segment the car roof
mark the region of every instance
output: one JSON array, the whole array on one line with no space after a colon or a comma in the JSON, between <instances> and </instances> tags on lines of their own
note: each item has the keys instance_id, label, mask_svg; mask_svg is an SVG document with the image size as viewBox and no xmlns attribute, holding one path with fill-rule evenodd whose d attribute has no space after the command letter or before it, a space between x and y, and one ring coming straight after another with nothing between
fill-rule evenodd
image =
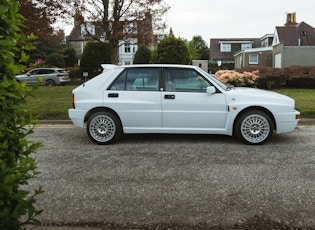
<instances>
[{"instance_id":1,"label":"car roof","mask_svg":"<svg viewBox=\"0 0 315 230\"><path fill-rule=\"evenodd\" d=\"M171 68L169 67L178 68L190 68L197 69L197 67L195 66L189 65L171 64L142 64L124 65L119 65L105 64L100 65L102 66L104 70L113 69L117 69L124 68L122 69L135 68L142 68L155 67L159 68L164 67L166 67Z\"/></svg>"}]
</instances>

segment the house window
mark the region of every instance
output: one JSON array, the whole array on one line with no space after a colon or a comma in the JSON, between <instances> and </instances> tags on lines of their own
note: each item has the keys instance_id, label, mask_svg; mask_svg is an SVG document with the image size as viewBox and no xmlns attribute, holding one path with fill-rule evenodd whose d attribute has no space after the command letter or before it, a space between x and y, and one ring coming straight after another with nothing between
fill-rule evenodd
<instances>
[{"instance_id":1,"label":"house window","mask_svg":"<svg viewBox=\"0 0 315 230\"><path fill-rule=\"evenodd\" d=\"M249 55L249 64L258 64L258 55L256 54L253 54Z\"/></svg>"},{"instance_id":2,"label":"house window","mask_svg":"<svg viewBox=\"0 0 315 230\"><path fill-rule=\"evenodd\" d=\"M242 44L241 45L241 50L251 49L252 48L252 44L250 43L244 43Z\"/></svg>"},{"instance_id":3,"label":"house window","mask_svg":"<svg viewBox=\"0 0 315 230\"><path fill-rule=\"evenodd\" d=\"M130 53L131 51L131 46L130 42L125 42L124 47L124 52L126 53Z\"/></svg>"},{"instance_id":4,"label":"house window","mask_svg":"<svg viewBox=\"0 0 315 230\"><path fill-rule=\"evenodd\" d=\"M221 43L220 47L220 51L223 52L231 52L231 44L225 43Z\"/></svg>"}]
</instances>

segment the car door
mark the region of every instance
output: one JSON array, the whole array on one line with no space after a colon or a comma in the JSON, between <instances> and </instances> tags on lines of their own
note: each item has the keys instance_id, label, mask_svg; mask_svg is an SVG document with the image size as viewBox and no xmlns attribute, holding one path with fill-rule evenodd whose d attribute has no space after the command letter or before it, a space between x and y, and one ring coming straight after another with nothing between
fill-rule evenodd
<instances>
[{"instance_id":1,"label":"car door","mask_svg":"<svg viewBox=\"0 0 315 230\"><path fill-rule=\"evenodd\" d=\"M36 84L37 82L37 78L39 71L39 69L34 69L32 70L27 73L27 77L25 79L26 84L33 85L31 84Z\"/></svg>"},{"instance_id":2,"label":"car door","mask_svg":"<svg viewBox=\"0 0 315 230\"><path fill-rule=\"evenodd\" d=\"M164 86L165 89L162 94L163 128L177 131L190 132L208 133L212 130L224 129L227 115L227 108L225 95L221 93L207 94L206 91L207 87L212 85L208 80L203 77L200 73L193 69L187 68L164 68L163 72Z\"/></svg>"},{"instance_id":3,"label":"car door","mask_svg":"<svg viewBox=\"0 0 315 230\"><path fill-rule=\"evenodd\" d=\"M104 104L111 107L115 111L117 112L121 120L125 133L132 132L140 132L160 129L162 126L161 92L159 89L160 68L126 68L126 70L120 74L107 91L105 91L104 100Z\"/></svg>"}]
</instances>

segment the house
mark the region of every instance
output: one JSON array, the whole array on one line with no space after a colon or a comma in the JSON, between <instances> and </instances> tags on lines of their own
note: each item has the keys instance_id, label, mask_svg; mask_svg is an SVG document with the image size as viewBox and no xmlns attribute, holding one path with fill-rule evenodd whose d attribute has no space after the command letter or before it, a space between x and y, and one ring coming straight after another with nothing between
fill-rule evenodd
<instances>
[{"instance_id":1,"label":"house","mask_svg":"<svg viewBox=\"0 0 315 230\"><path fill-rule=\"evenodd\" d=\"M239 52L234 53L234 67L235 69L250 66L269 66L271 67L273 63L273 58L272 60L273 52L272 45L274 34L267 34L261 38L259 43L261 47L251 48L247 49L238 51Z\"/></svg>"},{"instance_id":2,"label":"house","mask_svg":"<svg viewBox=\"0 0 315 230\"><path fill-rule=\"evenodd\" d=\"M124 22L120 22L121 30L120 32L121 38L119 41L119 64L126 65L134 64L133 63L134 56L137 51L139 46L144 45L150 48L154 47L158 41L157 36L153 34L152 23L152 18L149 12L146 15L145 19L141 20L135 21L131 29L130 27L127 28L123 26ZM71 32L67 38L67 43L69 47L74 49L78 60L78 64L80 64L80 59L84 49L85 45L90 41L96 40L105 41L106 37L105 33L102 27L99 23L95 22L85 22L83 17L80 12L76 12L74 19L74 26Z\"/></svg>"},{"instance_id":3,"label":"house","mask_svg":"<svg viewBox=\"0 0 315 230\"><path fill-rule=\"evenodd\" d=\"M210 39L210 58L209 63L210 71L214 72L222 67L223 65L225 69L233 69L234 67L234 54L242 50L250 49L260 47L260 42L261 42L259 38L216 38L214 39Z\"/></svg>"},{"instance_id":4,"label":"house","mask_svg":"<svg viewBox=\"0 0 315 230\"><path fill-rule=\"evenodd\" d=\"M255 48L239 51L234 54L235 62L235 68L240 68L250 66L263 66L281 68L291 66L311 66L315 65L315 29L306 23L304 22L296 23L296 13L288 13L285 25L283 26L276 26L274 34L268 34L261 38L261 44L259 48Z\"/></svg>"},{"instance_id":5,"label":"house","mask_svg":"<svg viewBox=\"0 0 315 230\"><path fill-rule=\"evenodd\" d=\"M311 26L304 22L293 25L283 26L279 26L275 28L275 33L272 46L273 46L273 54L274 58L273 63L273 67L277 68L281 68L291 66L315 66L315 29Z\"/></svg>"}]
</instances>

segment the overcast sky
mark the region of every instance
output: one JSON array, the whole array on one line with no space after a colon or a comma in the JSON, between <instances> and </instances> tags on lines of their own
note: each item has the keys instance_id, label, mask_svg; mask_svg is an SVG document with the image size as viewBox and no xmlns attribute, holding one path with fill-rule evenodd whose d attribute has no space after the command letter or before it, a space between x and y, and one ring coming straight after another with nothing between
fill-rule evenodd
<instances>
[{"instance_id":1,"label":"overcast sky","mask_svg":"<svg viewBox=\"0 0 315 230\"><path fill-rule=\"evenodd\" d=\"M296 12L296 19L298 23L303 21L313 27L315 27L315 0L165 0L171 8L166 15L166 21L168 26L172 28L175 36L191 40L194 35L201 35L208 45L211 38L259 38L269 33L274 33L275 26L283 26L286 21L286 14Z\"/></svg>"}]
</instances>

